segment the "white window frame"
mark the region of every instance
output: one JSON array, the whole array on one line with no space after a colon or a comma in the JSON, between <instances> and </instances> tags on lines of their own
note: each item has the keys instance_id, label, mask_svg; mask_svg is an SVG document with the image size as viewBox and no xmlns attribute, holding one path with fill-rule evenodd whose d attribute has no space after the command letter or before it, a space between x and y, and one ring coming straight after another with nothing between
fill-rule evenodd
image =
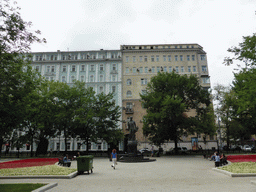
<instances>
[{"instance_id":1,"label":"white window frame","mask_svg":"<svg viewBox=\"0 0 256 192\"><path fill-rule=\"evenodd\" d=\"M76 66L74 65L71 66L71 71L74 72L76 71Z\"/></svg>"},{"instance_id":2,"label":"white window frame","mask_svg":"<svg viewBox=\"0 0 256 192\"><path fill-rule=\"evenodd\" d=\"M95 70L95 66L94 65L90 65L90 71L94 71Z\"/></svg>"},{"instance_id":3,"label":"white window frame","mask_svg":"<svg viewBox=\"0 0 256 192\"><path fill-rule=\"evenodd\" d=\"M62 66L62 72L66 72L67 70L66 64L65 66Z\"/></svg>"}]
</instances>

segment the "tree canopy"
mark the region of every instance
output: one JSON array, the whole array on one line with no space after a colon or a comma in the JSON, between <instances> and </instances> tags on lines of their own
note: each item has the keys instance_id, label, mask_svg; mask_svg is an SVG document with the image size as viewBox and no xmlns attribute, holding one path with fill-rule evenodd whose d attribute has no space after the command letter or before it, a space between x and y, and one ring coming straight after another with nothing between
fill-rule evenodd
<instances>
[{"instance_id":1,"label":"tree canopy","mask_svg":"<svg viewBox=\"0 0 256 192\"><path fill-rule=\"evenodd\" d=\"M174 72L170 73L158 73L156 76L152 77L150 83L149 82L145 93L140 95L143 106L147 110L147 114L144 116L143 125L143 133L155 144L160 145L166 141L173 140L175 144L176 149L178 141L182 135L189 133L197 133L205 131L199 128L199 123L203 118L202 114L209 112L208 108L211 104L209 92L201 87L196 76L192 75L189 76L185 75L180 75ZM188 113L192 111L196 112L194 116L189 116ZM209 134L213 131L209 130Z\"/></svg>"}]
</instances>

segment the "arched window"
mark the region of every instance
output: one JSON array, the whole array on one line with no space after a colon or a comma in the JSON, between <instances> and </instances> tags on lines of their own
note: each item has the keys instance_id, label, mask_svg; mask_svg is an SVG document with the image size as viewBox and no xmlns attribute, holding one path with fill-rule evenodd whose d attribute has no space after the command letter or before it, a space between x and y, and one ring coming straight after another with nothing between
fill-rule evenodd
<instances>
[{"instance_id":1,"label":"arched window","mask_svg":"<svg viewBox=\"0 0 256 192\"><path fill-rule=\"evenodd\" d=\"M129 90L128 89L126 96L128 97L132 97L132 92Z\"/></svg>"},{"instance_id":2,"label":"arched window","mask_svg":"<svg viewBox=\"0 0 256 192\"><path fill-rule=\"evenodd\" d=\"M131 79L127 79L127 85L131 85L132 83Z\"/></svg>"}]
</instances>

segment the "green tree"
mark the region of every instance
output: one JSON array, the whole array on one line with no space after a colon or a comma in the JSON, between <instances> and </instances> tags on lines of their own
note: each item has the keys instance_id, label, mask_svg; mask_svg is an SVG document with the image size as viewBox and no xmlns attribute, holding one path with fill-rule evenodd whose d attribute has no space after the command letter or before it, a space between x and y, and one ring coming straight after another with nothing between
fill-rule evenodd
<instances>
[{"instance_id":1,"label":"green tree","mask_svg":"<svg viewBox=\"0 0 256 192\"><path fill-rule=\"evenodd\" d=\"M255 50L256 44L256 33L255 33L251 36L244 36L243 38L243 42L238 44L240 45L238 46L232 47L227 50L235 56L231 57L226 57L224 60L224 64L227 65L233 64L234 61L241 61L245 63L245 68L250 67L252 67L256 65L256 48ZM239 63L238 66L240 66Z\"/></svg>"},{"instance_id":2,"label":"green tree","mask_svg":"<svg viewBox=\"0 0 256 192\"><path fill-rule=\"evenodd\" d=\"M34 89L33 79L29 78L34 75L33 74L29 67L27 62L22 58L21 54L27 52L30 48L30 44L34 42L46 42L45 39L39 39L36 35L40 34L40 31L33 31L35 32L29 30L32 24L31 22L25 22L21 17L18 11L20 9L15 6L17 5L12 6L11 2L8 0L3 0L0 5L0 13L1 17L0 24L0 115L0 124L1 128L0 135L0 143L1 147L5 139L10 138L11 133L14 129L18 127L23 120L21 115L25 105L23 101L24 96ZM28 69L28 71L24 71L24 67Z\"/></svg>"},{"instance_id":3,"label":"green tree","mask_svg":"<svg viewBox=\"0 0 256 192\"><path fill-rule=\"evenodd\" d=\"M141 96L143 106L147 109L147 113L144 117L143 124L143 132L154 144L159 145L165 141L172 140L175 142L175 148L177 153L177 145L178 141L183 134L190 133L194 133L196 130L195 126L200 118L189 116L185 114L191 110L195 110L198 115L200 110L202 112L204 108L210 106L210 94L200 86L197 77L192 75L190 76L184 75L180 75L174 72L170 73L159 73L151 79L151 81L147 86L146 93Z\"/></svg>"},{"instance_id":4,"label":"green tree","mask_svg":"<svg viewBox=\"0 0 256 192\"><path fill-rule=\"evenodd\" d=\"M235 100L233 108L236 116L235 119L242 127L240 131L246 130L249 134L256 134L256 119L255 121L256 113L255 91L256 89L255 85L256 75L256 48L255 50L256 44L256 32L251 36L247 36L243 37L242 43L239 43L239 46L228 49L228 53L229 52L235 56L231 57L226 57L224 60L224 64L229 65L236 61L237 61L240 68L239 72L234 74L235 78L233 82L232 88L234 96L233 99ZM245 66L241 68L241 62L245 64Z\"/></svg>"},{"instance_id":5,"label":"green tree","mask_svg":"<svg viewBox=\"0 0 256 192\"><path fill-rule=\"evenodd\" d=\"M75 132L81 140L84 140L86 144L86 150L88 154L88 147L90 142L96 142L99 140L104 140L107 142L118 142L122 137L122 131L117 128L120 116L120 108L117 106L115 106L115 102L113 100L113 94L109 93L110 94L102 94L96 95L92 88L87 89L83 88L80 88L80 94L75 113L75 121L76 127ZM80 83L81 84L75 85L78 87L82 85L84 88L84 85Z\"/></svg>"}]
</instances>

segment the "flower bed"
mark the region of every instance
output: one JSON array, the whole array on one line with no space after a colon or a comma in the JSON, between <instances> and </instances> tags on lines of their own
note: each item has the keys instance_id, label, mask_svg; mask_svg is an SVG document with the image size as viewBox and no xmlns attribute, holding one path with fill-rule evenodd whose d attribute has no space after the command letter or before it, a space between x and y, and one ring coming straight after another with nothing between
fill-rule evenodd
<instances>
[{"instance_id":1,"label":"flower bed","mask_svg":"<svg viewBox=\"0 0 256 192\"><path fill-rule=\"evenodd\" d=\"M37 166L52 165L59 161L58 158L37 158L33 159L25 159L21 160L11 161L0 163L0 169L14 168L29 167Z\"/></svg>"},{"instance_id":2,"label":"flower bed","mask_svg":"<svg viewBox=\"0 0 256 192\"><path fill-rule=\"evenodd\" d=\"M228 157L227 155L227 160L231 162L256 162L256 155L229 155Z\"/></svg>"},{"instance_id":3,"label":"flower bed","mask_svg":"<svg viewBox=\"0 0 256 192\"><path fill-rule=\"evenodd\" d=\"M70 168L58 166L59 165L48 165L44 166L26 167L21 168L3 169L1 169L0 174L0 176L22 176L27 175L25 176L32 175L68 175L71 173L75 172L77 169Z\"/></svg>"},{"instance_id":4,"label":"flower bed","mask_svg":"<svg viewBox=\"0 0 256 192\"><path fill-rule=\"evenodd\" d=\"M230 165L217 168L223 170L233 173L256 173L256 163L254 162L236 162L238 163L233 163Z\"/></svg>"}]
</instances>

